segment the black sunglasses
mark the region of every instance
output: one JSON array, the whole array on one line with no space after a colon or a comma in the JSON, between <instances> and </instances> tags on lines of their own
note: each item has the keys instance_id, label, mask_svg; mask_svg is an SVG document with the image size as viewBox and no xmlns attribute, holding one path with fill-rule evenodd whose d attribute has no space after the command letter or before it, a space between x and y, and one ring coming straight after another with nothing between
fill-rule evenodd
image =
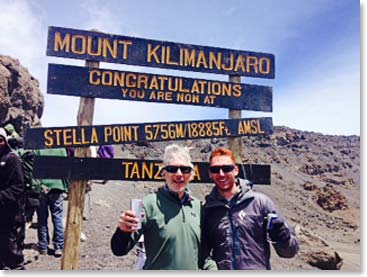
<instances>
[{"instance_id":1,"label":"black sunglasses","mask_svg":"<svg viewBox=\"0 0 367 277\"><path fill-rule=\"evenodd\" d=\"M165 166L163 169L170 173L177 173L177 172L179 168L181 172L185 174L190 173L193 169L192 167L188 166Z\"/></svg>"},{"instance_id":2,"label":"black sunglasses","mask_svg":"<svg viewBox=\"0 0 367 277\"><path fill-rule=\"evenodd\" d=\"M232 172L231 171L235 169L235 165L223 165L219 166L210 166L209 169L211 173L219 173L221 169L224 173Z\"/></svg>"}]
</instances>

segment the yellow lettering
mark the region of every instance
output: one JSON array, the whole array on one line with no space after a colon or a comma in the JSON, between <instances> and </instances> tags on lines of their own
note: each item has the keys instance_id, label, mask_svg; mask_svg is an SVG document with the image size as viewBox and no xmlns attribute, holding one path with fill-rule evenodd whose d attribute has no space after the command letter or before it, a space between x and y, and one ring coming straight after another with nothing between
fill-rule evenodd
<instances>
[{"instance_id":1,"label":"yellow lettering","mask_svg":"<svg viewBox=\"0 0 367 277\"><path fill-rule=\"evenodd\" d=\"M160 163L154 163L154 165L157 170L154 176L154 179L159 180L163 178L161 177L160 174L161 169L160 171L162 164Z\"/></svg>"},{"instance_id":2,"label":"yellow lettering","mask_svg":"<svg viewBox=\"0 0 367 277\"><path fill-rule=\"evenodd\" d=\"M122 165L125 166L125 179L128 179L129 178L130 166L131 165L133 165L133 162L122 162Z\"/></svg>"},{"instance_id":3,"label":"yellow lettering","mask_svg":"<svg viewBox=\"0 0 367 277\"><path fill-rule=\"evenodd\" d=\"M215 64L215 67L219 70L221 69L222 55L221 51L220 53L219 51L216 57L214 52L209 52L209 68L211 69L213 68L213 64Z\"/></svg>"},{"instance_id":4,"label":"yellow lettering","mask_svg":"<svg viewBox=\"0 0 367 277\"><path fill-rule=\"evenodd\" d=\"M259 69L260 73L265 74L269 74L271 69L271 63L270 59L266 57L263 57L259 59L259 66L260 64Z\"/></svg>"},{"instance_id":5,"label":"yellow lettering","mask_svg":"<svg viewBox=\"0 0 367 277\"><path fill-rule=\"evenodd\" d=\"M201 67L201 64L204 68L208 68L208 64L207 63L205 54L203 50L200 50L199 53L196 66L197 68Z\"/></svg>"},{"instance_id":6,"label":"yellow lettering","mask_svg":"<svg viewBox=\"0 0 367 277\"><path fill-rule=\"evenodd\" d=\"M106 57L107 57L107 51L113 58L117 58L118 49L117 42L116 40L113 40L113 47L112 47L109 39L108 38L104 38L103 56Z\"/></svg>"},{"instance_id":7,"label":"yellow lettering","mask_svg":"<svg viewBox=\"0 0 367 277\"><path fill-rule=\"evenodd\" d=\"M86 131L83 127L81 130L81 143L84 144L85 144L90 142L86 140Z\"/></svg>"},{"instance_id":8,"label":"yellow lettering","mask_svg":"<svg viewBox=\"0 0 367 277\"><path fill-rule=\"evenodd\" d=\"M54 141L52 137L52 132L53 134L52 130L46 130L44 133L44 137L46 141L45 140L45 144L47 147L51 147L54 143Z\"/></svg>"},{"instance_id":9,"label":"yellow lettering","mask_svg":"<svg viewBox=\"0 0 367 277\"><path fill-rule=\"evenodd\" d=\"M73 141L73 145L81 145L82 143L82 142L77 140L77 133L75 128L73 129L72 130L72 135ZM82 133L84 129L82 127Z\"/></svg>"},{"instance_id":10,"label":"yellow lettering","mask_svg":"<svg viewBox=\"0 0 367 277\"><path fill-rule=\"evenodd\" d=\"M86 45L87 41L85 36L83 35L73 35L71 41L71 50L73 53L80 54L85 54L86 52ZM80 46L78 49L78 40L80 42Z\"/></svg>"},{"instance_id":11,"label":"yellow lettering","mask_svg":"<svg viewBox=\"0 0 367 277\"><path fill-rule=\"evenodd\" d=\"M249 121L240 121L238 127L238 134L240 135L251 134L251 122Z\"/></svg>"},{"instance_id":12,"label":"yellow lettering","mask_svg":"<svg viewBox=\"0 0 367 277\"><path fill-rule=\"evenodd\" d=\"M149 163L150 167L148 167L147 163L143 161L142 164L142 177L144 180L146 175L149 179L152 179L153 177L153 167L152 169L153 163Z\"/></svg>"},{"instance_id":13,"label":"yellow lettering","mask_svg":"<svg viewBox=\"0 0 367 277\"><path fill-rule=\"evenodd\" d=\"M113 136L112 135L112 127L108 127L110 126L104 128L104 141L105 143L109 141L109 137Z\"/></svg>"},{"instance_id":14,"label":"yellow lettering","mask_svg":"<svg viewBox=\"0 0 367 277\"><path fill-rule=\"evenodd\" d=\"M158 91L159 87L159 84L156 76L152 76L152 79L151 80L149 89L157 89Z\"/></svg>"},{"instance_id":15,"label":"yellow lettering","mask_svg":"<svg viewBox=\"0 0 367 277\"><path fill-rule=\"evenodd\" d=\"M241 84L234 84L233 87L233 96L238 97L240 97L242 93L242 88Z\"/></svg>"},{"instance_id":16,"label":"yellow lettering","mask_svg":"<svg viewBox=\"0 0 367 277\"><path fill-rule=\"evenodd\" d=\"M93 85L99 85L100 83L100 71L95 69L93 69L89 71L89 83ZM94 79L93 75L94 77L95 74L97 76L96 79Z\"/></svg>"},{"instance_id":17,"label":"yellow lettering","mask_svg":"<svg viewBox=\"0 0 367 277\"><path fill-rule=\"evenodd\" d=\"M150 124L146 124L148 125L145 125L145 136L146 140L152 140L153 138L153 132L151 130L152 126Z\"/></svg>"},{"instance_id":18,"label":"yellow lettering","mask_svg":"<svg viewBox=\"0 0 367 277\"><path fill-rule=\"evenodd\" d=\"M57 146L61 145L61 134L62 130L60 129L56 129L57 130L54 130L55 135L56 133L56 145L59 145Z\"/></svg>"},{"instance_id":19,"label":"yellow lettering","mask_svg":"<svg viewBox=\"0 0 367 277\"><path fill-rule=\"evenodd\" d=\"M94 53L93 50L93 38L89 36L88 35L87 42L87 53L92 56L100 56L102 52L102 46L103 40L102 38L98 38L97 49Z\"/></svg>"},{"instance_id":20,"label":"yellow lettering","mask_svg":"<svg viewBox=\"0 0 367 277\"><path fill-rule=\"evenodd\" d=\"M54 51L58 52L59 51L64 51L68 53L70 52L70 34L66 34L63 40L61 37L61 34L58 32L56 32L55 35L54 47Z\"/></svg>"},{"instance_id":21,"label":"yellow lettering","mask_svg":"<svg viewBox=\"0 0 367 277\"><path fill-rule=\"evenodd\" d=\"M140 74L138 77L138 79L137 84L138 88L146 88L144 89L148 88L148 79L149 81L148 75L146 75Z\"/></svg>"},{"instance_id":22,"label":"yellow lettering","mask_svg":"<svg viewBox=\"0 0 367 277\"><path fill-rule=\"evenodd\" d=\"M246 71L244 63L244 57L241 55L240 54L237 58L236 65L235 63L234 71L239 71L239 70L243 72L247 72Z\"/></svg>"},{"instance_id":23,"label":"yellow lettering","mask_svg":"<svg viewBox=\"0 0 367 277\"><path fill-rule=\"evenodd\" d=\"M132 46L132 41L129 41L119 40L118 43L123 45L123 49L122 56L123 59L127 59L128 57L128 49L131 44Z\"/></svg>"},{"instance_id":24,"label":"yellow lettering","mask_svg":"<svg viewBox=\"0 0 367 277\"><path fill-rule=\"evenodd\" d=\"M191 93L192 92L200 93L198 82L195 80L193 85L191 89Z\"/></svg>"},{"instance_id":25,"label":"yellow lettering","mask_svg":"<svg viewBox=\"0 0 367 277\"><path fill-rule=\"evenodd\" d=\"M161 45L158 45L155 47L153 49L151 44L148 44L147 55L147 60L148 62L152 62L152 57L153 57L156 63L160 63L159 57L158 56L156 52L159 50L160 46Z\"/></svg>"},{"instance_id":26,"label":"yellow lettering","mask_svg":"<svg viewBox=\"0 0 367 277\"><path fill-rule=\"evenodd\" d=\"M247 72L251 72L251 67L253 68L254 72L258 73L258 62L257 57L253 56L248 56L247 59L247 66L246 70Z\"/></svg>"},{"instance_id":27,"label":"yellow lettering","mask_svg":"<svg viewBox=\"0 0 367 277\"><path fill-rule=\"evenodd\" d=\"M191 54L190 51L190 49L184 49L184 66L190 66L194 67L195 64L196 50L194 49L191 50Z\"/></svg>"},{"instance_id":28,"label":"yellow lettering","mask_svg":"<svg viewBox=\"0 0 367 277\"><path fill-rule=\"evenodd\" d=\"M167 49L166 58L166 64L173 65L178 65L178 62L176 61L171 61L171 49L168 45Z\"/></svg>"},{"instance_id":29,"label":"yellow lettering","mask_svg":"<svg viewBox=\"0 0 367 277\"><path fill-rule=\"evenodd\" d=\"M134 178L135 175L135 178L140 179L140 177L139 166L137 162L134 162L133 165L130 175L130 178Z\"/></svg>"},{"instance_id":30,"label":"yellow lettering","mask_svg":"<svg viewBox=\"0 0 367 277\"><path fill-rule=\"evenodd\" d=\"M177 102L195 103L199 103L200 97L199 99L199 95L186 94L182 93L178 93L176 98Z\"/></svg>"},{"instance_id":31,"label":"yellow lettering","mask_svg":"<svg viewBox=\"0 0 367 277\"><path fill-rule=\"evenodd\" d=\"M234 55L235 54L231 53L229 58L225 59L228 63L228 66L225 65L227 64L222 64L222 69L225 70L232 70L234 65Z\"/></svg>"},{"instance_id":32,"label":"yellow lettering","mask_svg":"<svg viewBox=\"0 0 367 277\"><path fill-rule=\"evenodd\" d=\"M92 144L97 143L98 145L99 140L98 142L98 137L97 130L93 127L91 131L92 131L91 136L91 142Z\"/></svg>"},{"instance_id":33,"label":"yellow lettering","mask_svg":"<svg viewBox=\"0 0 367 277\"><path fill-rule=\"evenodd\" d=\"M198 165L194 165L194 170L195 174L194 178L198 180L201 180L202 179L201 176L200 172L199 167Z\"/></svg>"},{"instance_id":34,"label":"yellow lettering","mask_svg":"<svg viewBox=\"0 0 367 277\"><path fill-rule=\"evenodd\" d=\"M118 86L123 87L125 86L125 80L124 82L125 73L123 72L119 72L115 71L114 73L113 84L114 86Z\"/></svg>"},{"instance_id":35,"label":"yellow lettering","mask_svg":"<svg viewBox=\"0 0 367 277\"><path fill-rule=\"evenodd\" d=\"M126 87L133 88L131 87L136 87L136 75L134 73L130 73L126 75Z\"/></svg>"},{"instance_id":36,"label":"yellow lettering","mask_svg":"<svg viewBox=\"0 0 367 277\"><path fill-rule=\"evenodd\" d=\"M204 104L214 104L215 102L215 100L216 96L212 95L208 95L206 96L205 96L204 100Z\"/></svg>"},{"instance_id":37,"label":"yellow lettering","mask_svg":"<svg viewBox=\"0 0 367 277\"><path fill-rule=\"evenodd\" d=\"M102 74L102 85L107 86L111 86L113 82L113 76L112 72L108 71L104 71Z\"/></svg>"}]
</instances>

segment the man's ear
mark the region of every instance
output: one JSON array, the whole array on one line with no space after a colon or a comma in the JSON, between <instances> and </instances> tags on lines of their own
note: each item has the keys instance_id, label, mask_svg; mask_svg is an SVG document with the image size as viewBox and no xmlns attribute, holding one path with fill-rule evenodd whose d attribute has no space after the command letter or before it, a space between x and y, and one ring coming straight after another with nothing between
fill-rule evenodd
<instances>
[{"instance_id":1,"label":"man's ear","mask_svg":"<svg viewBox=\"0 0 367 277\"><path fill-rule=\"evenodd\" d=\"M213 180L212 175L209 169L208 170L208 174L211 180L212 178Z\"/></svg>"},{"instance_id":2,"label":"man's ear","mask_svg":"<svg viewBox=\"0 0 367 277\"><path fill-rule=\"evenodd\" d=\"M239 173L239 168L237 164L236 163L234 171L235 175L236 178Z\"/></svg>"}]
</instances>

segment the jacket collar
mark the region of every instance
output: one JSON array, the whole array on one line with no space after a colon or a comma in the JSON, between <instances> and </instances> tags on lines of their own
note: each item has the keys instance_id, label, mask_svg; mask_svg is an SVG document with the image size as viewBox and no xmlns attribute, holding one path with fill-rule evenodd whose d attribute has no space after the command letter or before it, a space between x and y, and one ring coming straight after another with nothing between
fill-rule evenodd
<instances>
[{"instance_id":1,"label":"jacket collar","mask_svg":"<svg viewBox=\"0 0 367 277\"><path fill-rule=\"evenodd\" d=\"M215 186L210 193L206 198L204 205L205 208L209 208L213 207L224 206L228 207L236 205L246 200L254 197L254 194L252 190L251 182L245 179L238 179L240 178L236 179L236 185L238 189L238 191L236 195L229 201L222 197L218 191L217 187Z\"/></svg>"},{"instance_id":2,"label":"jacket collar","mask_svg":"<svg viewBox=\"0 0 367 277\"><path fill-rule=\"evenodd\" d=\"M191 202L194 198L192 197L190 192L188 188L185 188L184 194L181 200L176 192L174 192L170 191L166 183L165 186L162 188L161 188L164 193L171 198L172 198L177 201L184 205L187 204L191 203Z\"/></svg>"}]
</instances>

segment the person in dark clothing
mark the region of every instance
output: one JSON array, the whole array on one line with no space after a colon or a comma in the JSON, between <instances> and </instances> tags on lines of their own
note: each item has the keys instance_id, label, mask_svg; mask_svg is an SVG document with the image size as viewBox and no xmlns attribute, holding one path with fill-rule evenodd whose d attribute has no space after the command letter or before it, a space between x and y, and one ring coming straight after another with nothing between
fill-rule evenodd
<instances>
[{"instance_id":1,"label":"person in dark clothing","mask_svg":"<svg viewBox=\"0 0 367 277\"><path fill-rule=\"evenodd\" d=\"M0 224L0 270L11 269L24 269L24 257L23 253L25 233L25 218L24 214L25 198L24 178L21 163L17 155L12 152L8 143L6 131L2 128L0 128Z\"/></svg>"},{"instance_id":2,"label":"person in dark clothing","mask_svg":"<svg viewBox=\"0 0 367 277\"><path fill-rule=\"evenodd\" d=\"M263 194L252 190L250 181L236 178L239 172L233 153L227 149L222 147L214 150L210 157L209 175L216 185L206 199L204 206L203 241L204 253L213 257L220 270L245 270L249 269L258 270L271 269L270 262L270 244L274 246L276 253L282 258L292 258L298 252L298 243L293 230L286 222L280 211L274 204L270 198Z\"/></svg>"}]
</instances>

